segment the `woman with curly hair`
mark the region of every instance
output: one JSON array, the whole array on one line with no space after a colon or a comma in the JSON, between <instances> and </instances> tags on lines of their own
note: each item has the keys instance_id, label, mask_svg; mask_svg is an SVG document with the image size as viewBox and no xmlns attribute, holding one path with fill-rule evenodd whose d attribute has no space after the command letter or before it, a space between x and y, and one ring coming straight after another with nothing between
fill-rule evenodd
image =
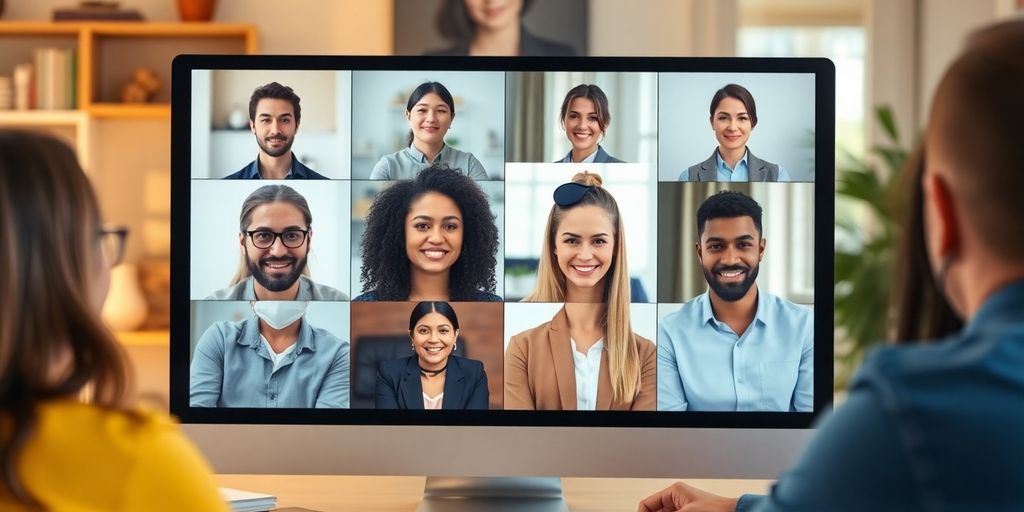
<instances>
[{"instance_id":1,"label":"woman with curly hair","mask_svg":"<svg viewBox=\"0 0 1024 512\"><path fill-rule=\"evenodd\" d=\"M656 347L651 341L634 334L630 320L630 285L626 255L624 225L615 199L602 185L600 175L585 172L576 174L571 181L556 188L544 233L536 287L523 301L528 302L564 302L563 306L553 319L512 337L506 350L505 367L505 408L536 410L654 410L656 402Z\"/></svg>"},{"instance_id":2,"label":"woman with curly hair","mask_svg":"<svg viewBox=\"0 0 1024 512\"><path fill-rule=\"evenodd\" d=\"M378 194L367 215L366 228L361 240L362 258L361 281L366 292L353 300L362 301L502 301L494 292L496 284L495 274L498 233L486 194L471 178L442 164L435 164L411 180L399 181Z\"/></svg>"}]
</instances>

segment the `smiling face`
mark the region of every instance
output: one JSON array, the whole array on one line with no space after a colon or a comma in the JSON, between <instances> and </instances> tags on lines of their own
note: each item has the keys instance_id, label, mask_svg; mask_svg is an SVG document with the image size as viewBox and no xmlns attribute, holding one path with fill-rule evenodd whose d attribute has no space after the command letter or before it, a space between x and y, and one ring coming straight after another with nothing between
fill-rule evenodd
<instances>
[{"instance_id":1,"label":"smiling face","mask_svg":"<svg viewBox=\"0 0 1024 512\"><path fill-rule=\"evenodd\" d=\"M454 115L450 106L436 93L426 93L406 114L407 120L415 140L426 144L433 145L442 143L447 132L451 125Z\"/></svg>"},{"instance_id":2,"label":"smiling face","mask_svg":"<svg viewBox=\"0 0 1024 512\"><path fill-rule=\"evenodd\" d=\"M602 207L591 205L574 207L564 213L554 235L554 250L558 265L566 280L566 297L592 294L596 290L602 298L606 282L605 277L612 265L615 248L615 230L608 213Z\"/></svg>"},{"instance_id":3,"label":"smiling face","mask_svg":"<svg viewBox=\"0 0 1024 512\"><path fill-rule=\"evenodd\" d=\"M462 214L456 203L449 196L436 192L428 192L412 202L405 220L405 242L407 255L413 270L428 273L446 273L459 258L463 244L464 228Z\"/></svg>"},{"instance_id":4,"label":"smiling face","mask_svg":"<svg viewBox=\"0 0 1024 512\"><path fill-rule=\"evenodd\" d=\"M293 103L283 99L263 98L257 104L255 118L250 121L250 127L261 150L269 156L277 157L287 154L291 149L298 126L294 113Z\"/></svg>"},{"instance_id":5,"label":"smiling face","mask_svg":"<svg viewBox=\"0 0 1024 512\"><path fill-rule=\"evenodd\" d=\"M430 312L419 319L410 334L415 351L421 367L430 370L435 370L444 368L454 348L459 331L453 327L450 321L442 314L435 312Z\"/></svg>"},{"instance_id":6,"label":"smiling face","mask_svg":"<svg viewBox=\"0 0 1024 512\"><path fill-rule=\"evenodd\" d=\"M751 217L714 218L707 221L701 238L696 247L697 253L702 265L705 277L713 293L725 301L734 302L746 296L755 282L765 247L765 241L759 234Z\"/></svg>"},{"instance_id":7,"label":"smiling face","mask_svg":"<svg viewBox=\"0 0 1024 512\"><path fill-rule=\"evenodd\" d=\"M588 155L594 151L602 138L603 133L599 116L593 101L584 97L576 97L569 103L563 123L566 136L572 145L574 150L583 155Z\"/></svg>"},{"instance_id":8,"label":"smiling face","mask_svg":"<svg viewBox=\"0 0 1024 512\"><path fill-rule=\"evenodd\" d=\"M304 241L298 248L286 248L280 236L276 237L270 247L263 249L255 247L250 236L246 233L242 233L239 238L249 271L258 284L272 292L281 292L297 285L297 281L306 265L311 242L311 232ZM273 202L253 208L246 231L266 231L282 233L288 230L305 230L309 229L300 210L291 204L283 202Z\"/></svg>"},{"instance_id":9,"label":"smiling face","mask_svg":"<svg viewBox=\"0 0 1024 512\"><path fill-rule=\"evenodd\" d=\"M711 124L718 142L723 149L732 150L743 149L746 145L753 128L751 118L744 103L738 99L731 97L724 97L715 108L715 112L711 119Z\"/></svg>"},{"instance_id":10,"label":"smiling face","mask_svg":"<svg viewBox=\"0 0 1024 512\"><path fill-rule=\"evenodd\" d=\"M496 30L518 23L523 0L465 0L466 11L478 29Z\"/></svg>"}]
</instances>

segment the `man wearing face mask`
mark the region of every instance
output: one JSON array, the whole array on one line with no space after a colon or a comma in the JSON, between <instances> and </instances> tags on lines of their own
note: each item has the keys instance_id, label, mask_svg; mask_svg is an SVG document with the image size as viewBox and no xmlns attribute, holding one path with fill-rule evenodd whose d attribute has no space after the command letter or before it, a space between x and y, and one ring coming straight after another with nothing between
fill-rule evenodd
<instances>
[{"instance_id":1,"label":"man wearing face mask","mask_svg":"<svg viewBox=\"0 0 1024 512\"><path fill-rule=\"evenodd\" d=\"M349 408L349 343L323 329L312 326L305 318L308 301L251 301L253 316L238 322L219 321L210 326L199 338L190 368L190 406L197 407L312 408Z\"/></svg>"},{"instance_id":2,"label":"man wearing face mask","mask_svg":"<svg viewBox=\"0 0 1024 512\"><path fill-rule=\"evenodd\" d=\"M970 37L966 50L952 63L936 90L927 129L922 187L926 246L931 268L952 309L966 321L962 331L941 339L904 346L883 347L868 356L851 384L846 401L821 423L805 451L779 479L768 496L747 495L738 499L714 495L680 482L641 501L638 512L687 510L776 512L818 510L841 511L885 510L1014 511L1022 509L1024 444L1019 437L1024 428L1024 240L1021 229L1024 149L1017 124L1024 115L1024 19L988 27Z\"/></svg>"},{"instance_id":3,"label":"man wearing face mask","mask_svg":"<svg viewBox=\"0 0 1024 512\"><path fill-rule=\"evenodd\" d=\"M697 254L710 289L660 321L658 352L658 410L734 411L813 411L813 319L812 310L759 290L756 280L767 242L762 236L762 209L753 199L738 191L723 191L706 199L697 212Z\"/></svg>"}]
</instances>

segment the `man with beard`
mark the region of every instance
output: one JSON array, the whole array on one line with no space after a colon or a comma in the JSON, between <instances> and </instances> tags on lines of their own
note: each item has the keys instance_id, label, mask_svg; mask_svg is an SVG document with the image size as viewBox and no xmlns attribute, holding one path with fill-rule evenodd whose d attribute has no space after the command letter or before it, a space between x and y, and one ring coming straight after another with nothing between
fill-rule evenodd
<instances>
[{"instance_id":1,"label":"man with beard","mask_svg":"<svg viewBox=\"0 0 1024 512\"><path fill-rule=\"evenodd\" d=\"M256 88L252 95L249 104L250 128L256 139L259 149L258 157L239 171L228 176L224 179L328 179L300 163L291 150L301 117L300 99L290 87L275 82Z\"/></svg>"},{"instance_id":2,"label":"man with beard","mask_svg":"<svg viewBox=\"0 0 1024 512\"><path fill-rule=\"evenodd\" d=\"M737 411L813 411L813 319L811 310L759 290L756 279L767 241L762 236L762 209L753 199L737 191L722 191L706 199L698 210L696 251L709 287L707 292L691 300L659 322L658 365L658 410Z\"/></svg>"},{"instance_id":3,"label":"man with beard","mask_svg":"<svg viewBox=\"0 0 1024 512\"><path fill-rule=\"evenodd\" d=\"M313 282L308 276L306 265L312 238L312 215L305 198L287 185L264 185L249 195L243 203L240 218L240 264L230 286L214 293L206 300L264 300L335 301L348 300L348 296L337 289Z\"/></svg>"}]
</instances>

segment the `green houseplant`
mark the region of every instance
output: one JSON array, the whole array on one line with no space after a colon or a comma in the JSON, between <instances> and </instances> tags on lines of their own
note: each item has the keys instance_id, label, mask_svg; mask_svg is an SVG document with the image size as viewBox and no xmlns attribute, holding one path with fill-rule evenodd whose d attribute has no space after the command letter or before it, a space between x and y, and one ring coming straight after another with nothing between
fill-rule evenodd
<instances>
[{"instance_id":1,"label":"green houseplant","mask_svg":"<svg viewBox=\"0 0 1024 512\"><path fill-rule=\"evenodd\" d=\"M864 213L856 217L836 215L835 275L835 324L836 328L835 383L837 390L845 387L868 348L889 338L891 311L890 291L893 283L893 265L900 235L899 226L903 206L900 175L909 151L900 144L900 139L891 109L882 105L874 110L875 118L888 139L887 144L872 146L867 154L875 159L853 157L848 151L842 151L846 161L837 171L836 200Z\"/></svg>"}]
</instances>

